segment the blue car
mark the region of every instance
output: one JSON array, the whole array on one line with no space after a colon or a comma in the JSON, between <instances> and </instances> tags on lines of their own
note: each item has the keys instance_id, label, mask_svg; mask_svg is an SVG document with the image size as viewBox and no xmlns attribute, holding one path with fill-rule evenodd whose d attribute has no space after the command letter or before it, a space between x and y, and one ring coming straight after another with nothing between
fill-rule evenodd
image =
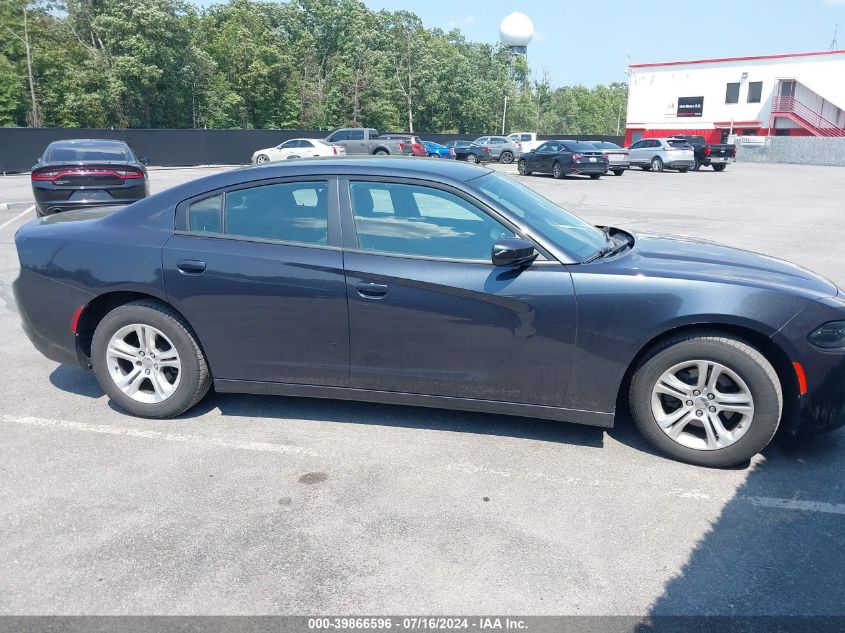
<instances>
[{"instance_id":1,"label":"blue car","mask_svg":"<svg viewBox=\"0 0 845 633\"><path fill-rule=\"evenodd\" d=\"M452 149L431 141L421 141L429 157L434 158L440 158L455 159L455 151Z\"/></svg>"},{"instance_id":2,"label":"blue car","mask_svg":"<svg viewBox=\"0 0 845 633\"><path fill-rule=\"evenodd\" d=\"M54 361L93 369L102 388L116 405L136 416L169 419L198 403L209 390L365 401L515 415L609 427L630 408L642 435L668 456L695 464L723 467L745 462L765 447L780 428L788 436L831 430L845 424L845 295L833 283L791 263L714 243L590 225L503 173L462 162L379 157L286 161L215 174L172 188L125 207L68 211L29 222L15 236L21 271L12 288L24 330L36 348Z\"/></svg>"}]
</instances>

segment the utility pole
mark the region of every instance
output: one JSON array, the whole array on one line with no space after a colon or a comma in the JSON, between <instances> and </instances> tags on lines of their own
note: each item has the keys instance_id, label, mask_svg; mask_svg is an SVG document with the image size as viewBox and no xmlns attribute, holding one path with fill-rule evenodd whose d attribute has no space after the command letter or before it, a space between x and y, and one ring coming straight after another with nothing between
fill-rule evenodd
<instances>
[{"instance_id":1,"label":"utility pole","mask_svg":"<svg viewBox=\"0 0 845 633\"><path fill-rule=\"evenodd\" d=\"M501 133L504 137L505 133L506 118L508 98L507 92L504 97L504 103Z\"/></svg>"},{"instance_id":2,"label":"utility pole","mask_svg":"<svg viewBox=\"0 0 845 633\"><path fill-rule=\"evenodd\" d=\"M34 81L32 67L32 59L31 50L28 33L28 18L26 8L23 8L23 14L24 20L23 24L24 28L24 37L22 37L6 26L6 30L23 43L25 47L29 86L31 95L31 106L30 123L32 127L40 127L40 119L34 85Z\"/></svg>"}]
</instances>

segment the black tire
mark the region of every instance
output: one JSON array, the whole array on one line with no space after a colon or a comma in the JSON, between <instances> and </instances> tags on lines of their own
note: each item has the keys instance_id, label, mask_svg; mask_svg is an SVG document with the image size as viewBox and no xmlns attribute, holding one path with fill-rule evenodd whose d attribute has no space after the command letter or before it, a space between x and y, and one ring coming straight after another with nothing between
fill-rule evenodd
<instances>
[{"instance_id":1,"label":"black tire","mask_svg":"<svg viewBox=\"0 0 845 633\"><path fill-rule=\"evenodd\" d=\"M514 156L512 152L508 151L503 151L500 155L500 162L504 164L511 164L514 160Z\"/></svg>"},{"instance_id":2,"label":"black tire","mask_svg":"<svg viewBox=\"0 0 845 633\"><path fill-rule=\"evenodd\" d=\"M629 395L632 414L641 433L656 449L677 460L707 467L727 467L744 463L766 447L777 432L783 406L782 390L776 371L759 351L741 339L716 332L712 333L687 333L668 340L652 349L638 367L631 382ZM693 359L721 363L739 375L746 384L753 398L754 410L752 419L745 434L728 446L712 450L697 450L683 445L670 438L659 426L652 410L652 391L659 378L670 368Z\"/></svg>"},{"instance_id":3,"label":"black tire","mask_svg":"<svg viewBox=\"0 0 845 633\"><path fill-rule=\"evenodd\" d=\"M560 179L564 177L563 169L559 161L555 161L552 168L552 175L554 179Z\"/></svg>"},{"instance_id":4,"label":"black tire","mask_svg":"<svg viewBox=\"0 0 845 633\"><path fill-rule=\"evenodd\" d=\"M428 156L430 158L440 158L440 155L436 153L429 153Z\"/></svg>"},{"instance_id":5,"label":"black tire","mask_svg":"<svg viewBox=\"0 0 845 633\"><path fill-rule=\"evenodd\" d=\"M701 164L698 158L694 158L694 163L692 167L692 171L699 171L701 167Z\"/></svg>"},{"instance_id":6,"label":"black tire","mask_svg":"<svg viewBox=\"0 0 845 633\"><path fill-rule=\"evenodd\" d=\"M625 170L621 169L615 169L614 171L613 169L613 174L618 177L623 175Z\"/></svg>"},{"instance_id":7,"label":"black tire","mask_svg":"<svg viewBox=\"0 0 845 633\"><path fill-rule=\"evenodd\" d=\"M683 167L685 168L680 168L678 169L679 173L687 173L689 170L689 168Z\"/></svg>"},{"instance_id":8,"label":"black tire","mask_svg":"<svg viewBox=\"0 0 845 633\"><path fill-rule=\"evenodd\" d=\"M726 164L713 164L712 166L713 170L717 172L721 172L725 170L727 166Z\"/></svg>"},{"instance_id":9,"label":"black tire","mask_svg":"<svg viewBox=\"0 0 845 633\"><path fill-rule=\"evenodd\" d=\"M389 153L387 150L380 148L381 149L377 149L372 153L375 155L383 156L385 155L389 155Z\"/></svg>"},{"instance_id":10,"label":"black tire","mask_svg":"<svg viewBox=\"0 0 845 633\"><path fill-rule=\"evenodd\" d=\"M661 158L657 156L654 156L650 163L650 168L657 172L662 172L664 169L664 164Z\"/></svg>"},{"instance_id":11,"label":"black tire","mask_svg":"<svg viewBox=\"0 0 845 633\"><path fill-rule=\"evenodd\" d=\"M262 154L261 154L256 157L256 164L263 164L269 162L270 162L270 160L269 156Z\"/></svg>"},{"instance_id":12,"label":"black tire","mask_svg":"<svg viewBox=\"0 0 845 633\"><path fill-rule=\"evenodd\" d=\"M471 153L467 153L466 158L466 162L473 164L477 164L479 162L478 158L475 154L470 152Z\"/></svg>"},{"instance_id":13,"label":"black tire","mask_svg":"<svg viewBox=\"0 0 845 633\"><path fill-rule=\"evenodd\" d=\"M643 171L650 171L651 169L650 163L649 165L644 165L640 166Z\"/></svg>"},{"instance_id":14,"label":"black tire","mask_svg":"<svg viewBox=\"0 0 845 633\"><path fill-rule=\"evenodd\" d=\"M601 178L602 174L590 174L589 177L594 180L597 180Z\"/></svg>"},{"instance_id":15,"label":"black tire","mask_svg":"<svg viewBox=\"0 0 845 633\"><path fill-rule=\"evenodd\" d=\"M204 354L192 329L185 319L169 306L153 299L142 299L123 305L106 314L96 328L92 342L92 365L100 386L117 405L132 415L148 418L169 418L179 415L199 402L209 390L212 380ZM149 325L160 330L173 344L181 361L179 385L173 393L160 403L141 403L124 394L111 377L106 358L106 349L111 338L120 328L136 323Z\"/></svg>"},{"instance_id":16,"label":"black tire","mask_svg":"<svg viewBox=\"0 0 845 633\"><path fill-rule=\"evenodd\" d=\"M533 171L528 170L527 165L527 161L524 159L520 159L518 163L518 171L520 175L527 176L531 176Z\"/></svg>"}]
</instances>

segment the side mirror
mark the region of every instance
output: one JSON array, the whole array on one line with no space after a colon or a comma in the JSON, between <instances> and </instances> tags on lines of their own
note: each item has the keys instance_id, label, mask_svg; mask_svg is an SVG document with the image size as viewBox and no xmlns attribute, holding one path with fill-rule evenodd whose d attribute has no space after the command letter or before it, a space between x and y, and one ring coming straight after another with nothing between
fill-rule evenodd
<instances>
[{"instance_id":1,"label":"side mirror","mask_svg":"<svg viewBox=\"0 0 845 633\"><path fill-rule=\"evenodd\" d=\"M140 157L139 162L143 164L144 165L148 165L150 162L150 157L146 156L142 156L144 157Z\"/></svg>"},{"instance_id":2,"label":"side mirror","mask_svg":"<svg viewBox=\"0 0 845 633\"><path fill-rule=\"evenodd\" d=\"M539 256L533 243L527 240L520 238L504 238L499 240L493 245L491 258L494 265L499 266L520 267L531 263Z\"/></svg>"}]
</instances>

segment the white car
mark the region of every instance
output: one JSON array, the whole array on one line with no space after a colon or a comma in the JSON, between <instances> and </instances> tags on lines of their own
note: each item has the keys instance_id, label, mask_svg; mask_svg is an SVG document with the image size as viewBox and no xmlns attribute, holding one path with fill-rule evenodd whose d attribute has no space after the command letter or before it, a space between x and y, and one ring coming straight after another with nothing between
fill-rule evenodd
<instances>
[{"instance_id":1,"label":"white car","mask_svg":"<svg viewBox=\"0 0 845 633\"><path fill-rule=\"evenodd\" d=\"M298 158L330 156L346 156L346 151L344 147L331 144L319 139L296 138L287 141L275 147L258 150L252 154L252 164L260 164L275 161Z\"/></svg>"}]
</instances>

